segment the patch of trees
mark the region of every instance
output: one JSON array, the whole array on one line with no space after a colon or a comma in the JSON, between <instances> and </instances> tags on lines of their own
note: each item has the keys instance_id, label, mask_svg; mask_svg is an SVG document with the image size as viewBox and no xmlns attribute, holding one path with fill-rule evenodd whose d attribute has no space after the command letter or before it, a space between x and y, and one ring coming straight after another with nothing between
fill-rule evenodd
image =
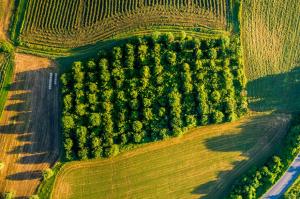
<instances>
[{"instance_id":1,"label":"patch of trees","mask_svg":"<svg viewBox=\"0 0 300 199\"><path fill-rule=\"evenodd\" d=\"M300 121L297 121L298 124L291 127L285 138L284 142L284 146L280 148L280 152L269 159L259 168L253 168L248 172L240 179L235 183L228 197L228 198L233 199L250 199L259 198L281 177L293 160L298 154L300 151Z\"/></svg>"},{"instance_id":2,"label":"patch of trees","mask_svg":"<svg viewBox=\"0 0 300 199\"><path fill-rule=\"evenodd\" d=\"M298 178L294 183L284 195L284 197L282 198L287 199L295 199L300 198L300 177L298 177Z\"/></svg>"},{"instance_id":3,"label":"patch of trees","mask_svg":"<svg viewBox=\"0 0 300 199\"><path fill-rule=\"evenodd\" d=\"M61 75L63 98L63 112L62 123L64 134L64 145L67 160L115 156L121 150L130 145L165 139L169 137L181 135L186 129L196 126L235 120L247 111L247 102L245 94L245 78L243 72L243 66L238 39L225 37L214 39L205 39L201 40L187 36L183 31L177 39L172 33L163 34L155 33L151 36L137 37L122 46L116 46L109 52L101 52L97 58L84 62L77 61L73 63L71 71Z\"/></svg>"}]
</instances>

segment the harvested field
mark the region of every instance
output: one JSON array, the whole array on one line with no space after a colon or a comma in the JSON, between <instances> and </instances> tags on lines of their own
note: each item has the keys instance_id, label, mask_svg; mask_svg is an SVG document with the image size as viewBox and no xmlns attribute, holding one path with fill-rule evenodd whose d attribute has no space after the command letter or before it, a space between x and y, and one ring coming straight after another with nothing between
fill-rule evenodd
<instances>
[{"instance_id":1,"label":"harvested field","mask_svg":"<svg viewBox=\"0 0 300 199\"><path fill-rule=\"evenodd\" d=\"M13 1L7 0L0 0L0 39L7 39L8 37L7 33L9 28L9 20L11 13L11 12L13 8Z\"/></svg>"},{"instance_id":2,"label":"harvested field","mask_svg":"<svg viewBox=\"0 0 300 199\"><path fill-rule=\"evenodd\" d=\"M27 2L20 0L20 20L17 24L25 24L20 28L16 28L16 33L25 44L24 46L31 48L38 48L43 50L47 50L51 49L57 51L64 50L61 48L72 48L89 44L104 40L128 30L156 25L165 25L177 27L190 27L194 28L205 27L211 29L227 30L227 18L230 8L228 1L224 0L173 0L169 1L165 0L130 0L126 1L118 0L94 0L90 1L80 0L69 1L63 0L62 1L52 0L46 3L42 0L31 0Z\"/></svg>"},{"instance_id":3,"label":"harvested field","mask_svg":"<svg viewBox=\"0 0 300 199\"><path fill-rule=\"evenodd\" d=\"M0 173L0 192L15 190L18 196L28 196L33 194L39 183L41 177L42 171L50 166L58 159L59 149L59 141L58 132L59 126L58 115L59 111L58 96L58 88L54 87L50 92L48 88L49 80L49 73L56 70L55 65L47 59L20 54L16 54L15 61L16 61L15 72L12 84L9 90L6 105L0 123L0 141L1 145L0 152L0 160L4 162L4 167Z\"/></svg>"},{"instance_id":4,"label":"harvested field","mask_svg":"<svg viewBox=\"0 0 300 199\"><path fill-rule=\"evenodd\" d=\"M242 8L241 31L242 29L242 43L244 50L244 57L246 61L246 72L250 81L265 76L286 72L300 65L300 16L300 7L299 0L288 0L290 1L282 0L264 1L258 0L244 0Z\"/></svg>"},{"instance_id":5,"label":"harvested field","mask_svg":"<svg viewBox=\"0 0 300 199\"><path fill-rule=\"evenodd\" d=\"M52 194L52 198L111 198L197 198L201 197L210 198L221 198L227 190L232 182L242 173L250 167L262 161L266 158L279 146L281 138L286 132L288 125L290 116L282 114L254 114L235 122L198 128L191 131L180 138L175 138L170 140L153 143L110 159L101 160L86 161L67 163L59 173L56 180Z\"/></svg>"},{"instance_id":6,"label":"harvested field","mask_svg":"<svg viewBox=\"0 0 300 199\"><path fill-rule=\"evenodd\" d=\"M271 1L251 0L244 0L242 7L241 29L242 45L244 49L245 71L246 75L249 80L248 87L248 95L250 98L250 106L253 110L260 111L272 110L287 111L300 111L300 90L299 77L300 57L300 5L299 0L275 0Z\"/></svg>"}]
</instances>

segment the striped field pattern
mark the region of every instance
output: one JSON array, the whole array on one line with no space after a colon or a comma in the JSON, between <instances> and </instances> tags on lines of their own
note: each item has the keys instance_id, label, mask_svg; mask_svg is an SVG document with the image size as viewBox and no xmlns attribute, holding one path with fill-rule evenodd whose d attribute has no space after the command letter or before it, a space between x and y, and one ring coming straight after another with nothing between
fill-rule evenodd
<instances>
[{"instance_id":1,"label":"striped field pattern","mask_svg":"<svg viewBox=\"0 0 300 199\"><path fill-rule=\"evenodd\" d=\"M26 47L35 47L41 45L45 45L49 47L62 47L69 48L81 46L93 43L109 38L125 31L157 25L189 27L202 27L225 30L227 26L227 19L229 4L227 0L74 0L70 1L66 0L29 0L25 6L25 14L20 30L20 38Z\"/></svg>"}]
</instances>

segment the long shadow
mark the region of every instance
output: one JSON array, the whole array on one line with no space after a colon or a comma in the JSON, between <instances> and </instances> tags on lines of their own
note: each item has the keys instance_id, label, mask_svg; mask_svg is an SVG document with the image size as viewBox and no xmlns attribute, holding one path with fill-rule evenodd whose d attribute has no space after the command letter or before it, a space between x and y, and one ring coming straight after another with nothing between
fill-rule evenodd
<instances>
[{"instance_id":1,"label":"long shadow","mask_svg":"<svg viewBox=\"0 0 300 199\"><path fill-rule=\"evenodd\" d=\"M50 69L48 68L22 72L15 74L15 80L8 88L9 92L19 91L11 95L7 100L12 102L5 107L5 111L12 111L14 116L7 117L8 121L0 126L0 134L4 135L17 135L16 140L17 144L8 151L6 155L9 156L15 156L16 153L19 157L14 164L30 165L45 163L52 165L54 160L58 157L58 141L53 139L57 139L57 136L53 136L53 134L58 132L56 112L52 111L54 106L52 102L60 99L55 99L56 95L54 93L54 85L51 91L48 90L48 86ZM40 179L42 174L42 170L27 171L25 166L23 171L6 176L6 180L17 181ZM39 89L46 89L44 91ZM29 82L28 79L32 79ZM2 190L0 186L0 191Z\"/></svg>"},{"instance_id":2,"label":"long shadow","mask_svg":"<svg viewBox=\"0 0 300 199\"><path fill-rule=\"evenodd\" d=\"M224 198L228 190L232 185L236 179L234 174L243 173L248 169L259 163L261 161L256 161L252 158L254 152L248 152L257 143L257 139L250 140L247 144L239 145L240 141L258 132L262 132L263 125L260 121L264 119L263 117L259 117L240 126L241 132L235 135L227 135L215 137L205 141L206 147L212 151L233 152L241 152L241 155L249 160L247 160L232 162L233 169L226 171L222 171L217 174L217 179L201 185L197 187L195 187L192 193L198 195L205 195L201 198ZM300 68L298 66L292 70L285 73L263 77L253 81L248 82L247 89L250 109L258 112L269 111L273 111L279 113L291 113L300 111ZM270 153L265 154L260 154L262 158L261 160L269 158ZM243 169L240 170L241 165L243 165ZM260 153L260 151L256 151L256 153ZM251 164L248 163L252 160ZM270 129L274 131L275 129Z\"/></svg>"},{"instance_id":3,"label":"long shadow","mask_svg":"<svg viewBox=\"0 0 300 199\"><path fill-rule=\"evenodd\" d=\"M25 180L40 179L42 176L42 172L40 170L36 170L36 171L25 172L21 172L7 176L6 179L20 181Z\"/></svg>"},{"instance_id":4,"label":"long shadow","mask_svg":"<svg viewBox=\"0 0 300 199\"><path fill-rule=\"evenodd\" d=\"M50 155L49 154L45 152L46 153L36 154L22 157L16 162L23 164L34 164L47 163L49 160L46 158Z\"/></svg>"},{"instance_id":5,"label":"long shadow","mask_svg":"<svg viewBox=\"0 0 300 199\"><path fill-rule=\"evenodd\" d=\"M252 81L248 82L247 89L248 93L248 97L250 100L250 105L249 103L251 109L257 111L265 111L274 110L278 112L294 112L300 110L300 68L297 67L289 72L275 75L271 75Z\"/></svg>"},{"instance_id":6,"label":"long shadow","mask_svg":"<svg viewBox=\"0 0 300 199\"><path fill-rule=\"evenodd\" d=\"M201 198L211 198L213 199L224 198L231 186L235 181L237 176L241 173L243 173L255 165L260 164L261 161L268 158L269 153L264 154L260 154L260 158L255 158L256 154L261 152L257 150L264 148L266 141L258 142L257 137L259 137L262 132L275 130L278 126L271 127L273 126L270 123L270 117L277 117L274 115L265 116L257 116L253 117L250 121L243 123L237 127L240 131L239 133L235 133L218 136L205 140L205 145L208 149L212 151L227 152L240 152L241 156L245 158L245 160L229 162L231 163L233 169L222 171L217 173L217 179L195 187L191 193L197 195L201 195ZM252 150L255 145L257 145L256 150ZM260 138L261 139L269 139L270 137ZM250 165L249 161L253 161ZM282 143L275 143L280 145Z\"/></svg>"}]
</instances>

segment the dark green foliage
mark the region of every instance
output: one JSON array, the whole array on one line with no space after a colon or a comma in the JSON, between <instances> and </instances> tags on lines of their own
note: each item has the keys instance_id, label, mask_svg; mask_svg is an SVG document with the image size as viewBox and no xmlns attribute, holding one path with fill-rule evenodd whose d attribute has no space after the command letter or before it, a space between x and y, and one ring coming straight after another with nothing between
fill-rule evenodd
<instances>
[{"instance_id":1,"label":"dark green foliage","mask_svg":"<svg viewBox=\"0 0 300 199\"><path fill-rule=\"evenodd\" d=\"M285 138L284 143L284 147L281 147L279 152L264 163L264 165L258 168L254 168L247 173L239 180L235 183L228 197L228 198L233 199L239 198L244 199L249 199L260 198L282 175L286 170L290 164L300 151L300 125L296 125L291 127Z\"/></svg>"},{"instance_id":2,"label":"dark green foliage","mask_svg":"<svg viewBox=\"0 0 300 199\"><path fill-rule=\"evenodd\" d=\"M9 43L5 41L1 41L0 39L0 53L4 52L5 53L12 53L14 49L14 47Z\"/></svg>"},{"instance_id":3,"label":"dark green foliage","mask_svg":"<svg viewBox=\"0 0 300 199\"><path fill-rule=\"evenodd\" d=\"M4 50L5 52L0 53L0 118L4 107L5 103L8 92L9 88L8 90L13 74L14 66L14 55L12 50L10 53L8 53L6 52L11 50Z\"/></svg>"},{"instance_id":4,"label":"dark green foliage","mask_svg":"<svg viewBox=\"0 0 300 199\"><path fill-rule=\"evenodd\" d=\"M230 55L239 59L234 46L238 44L223 39L213 40L200 40L190 37L183 32L178 40L170 33L165 34L155 33L149 37L143 38L139 37L122 46L114 47L111 52L98 58L85 63L79 62L73 63L71 72L63 74L61 78L63 95L63 103L64 107L62 121L64 132L64 145L67 160L82 159L113 156L128 145L164 139L168 137L181 135L188 128L211 123L220 123L226 121L231 121L242 115L245 111L240 110L242 101L247 99L240 96L244 89L244 78L242 65L237 62L232 62ZM217 53L222 50L222 56Z\"/></svg>"}]
</instances>

